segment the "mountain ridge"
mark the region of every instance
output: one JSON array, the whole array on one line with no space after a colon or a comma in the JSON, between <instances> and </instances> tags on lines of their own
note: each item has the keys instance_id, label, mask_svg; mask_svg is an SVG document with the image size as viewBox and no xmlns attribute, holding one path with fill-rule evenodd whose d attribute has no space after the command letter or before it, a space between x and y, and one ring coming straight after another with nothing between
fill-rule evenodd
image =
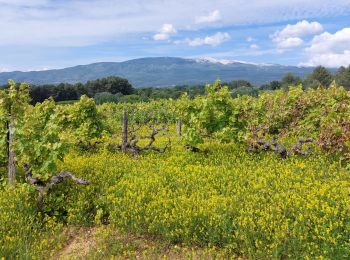
<instances>
[{"instance_id":1,"label":"mountain ridge","mask_svg":"<svg viewBox=\"0 0 350 260\"><path fill-rule=\"evenodd\" d=\"M248 80L254 84L259 85L275 80L281 79L284 74L289 72L302 77L314 70L310 67L300 67L275 64L269 64L248 62L232 60L222 60L210 58L202 58L192 59L173 57L148 57L118 62L98 62L85 65L78 65L61 69L56 69L37 71L29 71L25 72L21 71L5 72L0 73L0 84L6 84L9 78L19 82L26 82L30 84L49 84L86 82L86 81L109 76L117 76L127 78L133 86L137 88L144 87L162 87L180 85L193 85L209 83L219 78L224 81L231 81L237 79Z\"/></svg>"}]
</instances>

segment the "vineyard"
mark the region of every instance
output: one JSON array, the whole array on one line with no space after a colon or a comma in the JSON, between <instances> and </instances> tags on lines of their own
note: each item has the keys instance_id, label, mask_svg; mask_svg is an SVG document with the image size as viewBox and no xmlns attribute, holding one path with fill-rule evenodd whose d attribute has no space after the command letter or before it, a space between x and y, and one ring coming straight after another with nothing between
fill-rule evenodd
<instances>
[{"instance_id":1,"label":"vineyard","mask_svg":"<svg viewBox=\"0 0 350 260\"><path fill-rule=\"evenodd\" d=\"M93 99L83 96L77 102L70 104L56 104L51 98L32 106L30 102L28 85L10 81L8 89L0 90L0 256L6 259L59 258L142 258L149 259L164 256L171 258L312 259L349 259L350 252L350 92L333 83L328 89L322 87L305 89L300 85L261 93L258 97L246 96L232 97L230 90L218 81L206 87L206 94L192 98L186 95L176 100L159 100L142 103L105 103L97 106ZM82 249L65 254L72 241L71 230L89 230L90 242Z\"/></svg>"}]
</instances>

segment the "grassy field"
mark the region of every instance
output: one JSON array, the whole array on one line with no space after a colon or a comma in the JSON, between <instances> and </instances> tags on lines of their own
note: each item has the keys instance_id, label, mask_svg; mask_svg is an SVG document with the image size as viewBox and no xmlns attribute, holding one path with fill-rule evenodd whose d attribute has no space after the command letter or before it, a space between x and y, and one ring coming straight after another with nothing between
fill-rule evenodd
<instances>
[{"instance_id":1,"label":"grassy field","mask_svg":"<svg viewBox=\"0 0 350 260\"><path fill-rule=\"evenodd\" d=\"M246 152L246 147L232 143L224 144L207 141L199 147L205 152L192 153L185 149L172 128L171 150L162 154L151 152L141 155L138 161L129 155L118 152L110 152L102 148L91 153L71 151L59 168L71 171L77 176L83 176L93 184L85 186L62 184L48 196L45 202L45 225L32 223L29 227L26 219L31 220L35 212L35 202L32 189L25 184L19 184L13 204L4 204L13 194L8 190L4 190L0 209L8 213L0 217L3 224L21 213L22 218L14 224L29 228L4 227L0 234L2 255L9 258L20 255L28 258L41 256L102 258L117 257L143 257L163 256L185 258L217 257L221 258L240 257L253 259L270 258L326 258L341 259L350 256L350 196L350 172L336 159L317 154L306 157L293 156L284 160L274 153L253 154ZM166 142L164 137L157 141L160 146Z\"/></svg>"}]
</instances>

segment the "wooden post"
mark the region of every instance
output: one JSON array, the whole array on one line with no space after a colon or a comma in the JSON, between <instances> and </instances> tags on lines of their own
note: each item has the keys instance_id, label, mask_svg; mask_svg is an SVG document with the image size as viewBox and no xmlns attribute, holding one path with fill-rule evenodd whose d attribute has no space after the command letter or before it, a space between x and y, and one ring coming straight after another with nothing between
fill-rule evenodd
<instances>
[{"instance_id":1,"label":"wooden post","mask_svg":"<svg viewBox=\"0 0 350 260\"><path fill-rule=\"evenodd\" d=\"M182 122L183 121L179 120L177 122L177 132L178 136L182 136Z\"/></svg>"},{"instance_id":2,"label":"wooden post","mask_svg":"<svg viewBox=\"0 0 350 260\"><path fill-rule=\"evenodd\" d=\"M122 135L122 152L126 152L127 145L128 139L128 122L126 110L124 108L123 113L123 118Z\"/></svg>"},{"instance_id":3,"label":"wooden post","mask_svg":"<svg viewBox=\"0 0 350 260\"><path fill-rule=\"evenodd\" d=\"M16 177L16 171L15 158L15 154L13 146L14 140L14 133L13 118L11 115L10 120L7 125L8 129L7 128L8 134L8 145L7 143L8 149L8 177L10 186L14 186Z\"/></svg>"}]
</instances>

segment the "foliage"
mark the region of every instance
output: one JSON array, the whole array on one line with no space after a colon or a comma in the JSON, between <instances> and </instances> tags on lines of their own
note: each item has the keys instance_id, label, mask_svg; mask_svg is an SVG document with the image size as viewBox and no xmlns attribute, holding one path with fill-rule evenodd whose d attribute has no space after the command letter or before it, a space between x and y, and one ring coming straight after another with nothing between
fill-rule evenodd
<instances>
[{"instance_id":1,"label":"foliage","mask_svg":"<svg viewBox=\"0 0 350 260\"><path fill-rule=\"evenodd\" d=\"M180 86L161 88L144 88L136 89L135 92L140 98L139 100L142 101L147 101L161 99L176 99L181 98L182 94L186 93L192 98L196 96L202 95L205 94L205 86L203 85L197 85L193 86L183 85L184 86Z\"/></svg>"},{"instance_id":2,"label":"foliage","mask_svg":"<svg viewBox=\"0 0 350 260\"><path fill-rule=\"evenodd\" d=\"M93 138L100 137L102 129L101 122L94 101L83 95L78 103L70 105L57 107L52 99L47 100L42 103L38 103L34 106L29 105L29 89L27 85L23 84L17 86L13 81L9 81L10 87L8 90L2 90L1 107L0 113L1 117L0 140L1 149L5 151L7 143L7 131L6 124L10 119L14 126L15 132L15 142L12 144L17 156L16 157L18 164L25 163L30 165L34 177L44 181L51 177L56 172L56 165L58 161L63 159L63 155L67 151L68 145L76 144L80 142L88 142ZM7 159L3 155L8 153L2 153L2 162Z\"/></svg>"},{"instance_id":3,"label":"foliage","mask_svg":"<svg viewBox=\"0 0 350 260\"><path fill-rule=\"evenodd\" d=\"M255 87L248 81L244 80L235 80L227 83L223 83L223 85L228 86L229 89L234 89L246 87L249 88Z\"/></svg>"},{"instance_id":4,"label":"foliage","mask_svg":"<svg viewBox=\"0 0 350 260\"><path fill-rule=\"evenodd\" d=\"M112 94L108 92L100 92L95 94L94 99L96 103L97 104L101 104L111 102L115 102L115 103L119 101L122 94Z\"/></svg>"},{"instance_id":5,"label":"foliage","mask_svg":"<svg viewBox=\"0 0 350 260\"><path fill-rule=\"evenodd\" d=\"M340 67L337 72L335 76L335 79L338 85L342 86L347 89L350 90L350 66L346 67L348 68L342 67Z\"/></svg>"},{"instance_id":6,"label":"foliage","mask_svg":"<svg viewBox=\"0 0 350 260\"><path fill-rule=\"evenodd\" d=\"M323 66L319 66L314 69L314 70L311 74L311 78L312 78L318 81L320 85L325 86L323 87L328 87L331 83L333 81L333 77L331 73L324 67Z\"/></svg>"},{"instance_id":7,"label":"foliage","mask_svg":"<svg viewBox=\"0 0 350 260\"><path fill-rule=\"evenodd\" d=\"M261 86L260 87L259 89L263 91L268 90L276 90L282 88L282 83L280 81L274 80L276 81L272 81L268 84L265 84Z\"/></svg>"},{"instance_id":8,"label":"foliage","mask_svg":"<svg viewBox=\"0 0 350 260\"><path fill-rule=\"evenodd\" d=\"M192 100L185 96L177 102L178 116L183 122L185 140L188 144L193 145L203 142L203 137L214 137L222 141L232 140L254 142L253 133L259 132L283 138L311 137L315 139L320 147L326 151L334 153L341 153L349 158L350 146L350 96L349 92L340 87L333 85L327 89L320 87L316 89L309 88L305 92L302 86L290 86L288 90L282 89L271 92L263 92L258 97L242 96L232 99L227 88L218 88L218 82L212 86L208 86L208 92L206 96L198 97Z\"/></svg>"},{"instance_id":9,"label":"foliage","mask_svg":"<svg viewBox=\"0 0 350 260\"><path fill-rule=\"evenodd\" d=\"M248 96L258 96L258 89L251 87L239 87L235 89L231 92L232 97L236 98L236 97L245 95Z\"/></svg>"},{"instance_id":10,"label":"foliage","mask_svg":"<svg viewBox=\"0 0 350 260\"><path fill-rule=\"evenodd\" d=\"M32 99L32 105L38 102L42 102L50 97L52 97L55 101L59 101L76 100L85 95L92 97L99 93L107 92L113 94L121 93L123 95L127 95L132 94L134 90L132 86L127 79L112 76L112 77L103 78L89 81L85 84L81 83L72 84L66 83L61 83L57 85L48 84L42 85L32 85L30 91L30 95Z\"/></svg>"},{"instance_id":11,"label":"foliage","mask_svg":"<svg viewBox=\"0 0 350 260\"><path fill-rule=\"evenodd\" d=\"M183 96L178 105L178 114L183 123L185 128L184 137L186 142L190 145L195 145L203 142L203 136L209 136L216 135L221 136L224 138L230 138L231 134L228 130L228 126L230 121L230 117L236 112L231 109L233 108L231 95L229 89L225 86L221 88L219 80L212 85L207 85L207 93L205 97L198 97L190 101L187 95Z\"/></svg>"},{"instance_id":12,"label":"foliage","mask_svg":"<svg viewBox=\"0 0 350 260\"><path fill-rule=\"evenodd\" d=\"M147 103L143 102L135 103L105 103L97 107L99 113L103 116L105 125L110 133L114 133L121 129L122 118L123 108L127 111L128 116L128 120L131 126L149 125L153 125L170 123L174 123L176 119L176 114L174 108L176 101L168 100L155 100Z\"/></svg>"},{"instance_id":13,"label":"foliage","mask_svg":"<svg viewBox=\"0 0 350 260\"><path fill-rule=\"evenodd\" d=\"M0 149L1 153L0 158L0 165L7 163L7 150L9 149L9 145L13 146L16 144L8 144L8 139L9 125L12 124L14 135L22 125L22 120L30 99L29 96L29 86L23 83L18 85L13 81L11 80L8 82L9 86L7 89L0 90ZM15 150L15 147L10 148Z\"/></svg>"},{"instance_id":14,"label":"foliage","mask_svg":"<svg viewBox=\"0 0 350 260\"><path fill-rule=\"evenodd\" d=\"M283 87L289 87L289 86L301 84L302 81L300 77L294 75L294 74L290 72L286 74L285 74L282 79L281 82Z\"/></svg>"},{"instance_id":15,"label":"foliage","mask_svg":"<svg viewBox=\"0 0 350 260\"><path fill-rule=\"evenodd\" d=\"M349 92L340 87L334 85L327 89L321 87L317 89L309 89L304 92L301 86L290 87L289 91L279 90L272 93L264 93L255 99L251 99L249 105L244 107L248 130L262 130L263 132L281 137L291 137L300 136L312 137L318 142L319 146L325 150L333 153L340 152L348 156L350 145L349 141L350 133L349 123L350 121L350 96ZM247 132L248 136L252 133Z\"/></svg>"},{"instance_id":16,"label":"foliage","mask_svg":"<svg viewBox=\"0 0 350 260\"><path fill-rule=\"evenodd\" d=\"M18 121L18 117L22 116L26 108L26 107L30 100L29 93L29 87L28 85L24 83L17 85L14 81L10 80L9 81L9 88L4 90L0 90L2 91L2 97L4 104L4 105L8 110L9 115L11 116L11 115L15 116Z\"/></svg>"},{"instance_id":17,"label":"foliage","mask_svg":"<svg viewBox=\"0 0 350 260\"><path fill-rule=\"evenodd\" d=\"M59 120L59 116L56 112L56 107L54 101L52 99L44 101L43 103L37 103L36 106L28 106L23 121L22 127L18 130L17 143L17 149L20 162L29 164L32 170L33 176L41 180L45 181L56 173L57 167L56 168L57 161L62 160L64 155L67 150L67 144L62 141L60 137L62 130L61 126L58 124Z\"/></svg>"},{"instance_id":18,"label":"foliage","mask_svg":"<svg viewBox=\"0 0 350 260\"><path fill-rule=\"evenodd\" d=\"M122 78L113 76L108 77L95 80L91 80L86 83L86 87L88 88L90 93L93 95L96 93L103 92L108 92L112 94L115 94L120 93L124 95L127 95L132 93L133 92L133 88L131 84L129 83L127 79Z\"/></svg>"},{"instance_id":19,"label":"foliage","mask_svg":"<svg viewBox=\"0 0 350 260\"><path fill-rule=\"evenodd\" d=\"M0 167L6 163L7 161L7 125L8 119L7 121L8 114L5 108L5 101L3 97L1 96L0 97ZM0 91L0 95L1 95L4 93Z\"/></svg>"},{"instance_id":20,"label":"foliage","mask_svg":"<svg viewBox=\"0 0 350 260\"><path fill-rule=\"evenodd\" d=\"M80 99L79 101L73 104L58 107L58 111L57 120L58 124L62 127L62 131L61 135L64 140L68 143L73 144L80 144L85 145L90 142L102 135L103 125L101 120L101 116L98 112L94 100L84 95Z\"/></svg>"}]
</instances>

